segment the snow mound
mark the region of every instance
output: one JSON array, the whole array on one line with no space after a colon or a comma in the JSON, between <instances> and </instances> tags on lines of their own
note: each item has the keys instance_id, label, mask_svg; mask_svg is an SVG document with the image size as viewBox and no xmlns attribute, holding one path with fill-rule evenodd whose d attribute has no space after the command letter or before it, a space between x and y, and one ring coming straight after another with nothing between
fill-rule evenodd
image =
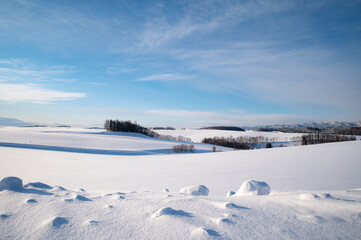
<instances>
[{"instance_id":1,"label":"snow mound","mask_svg":"<svg viewBox=\"0 0 361 240\"><path fill-rule=\"evenodd\" d=\"M305 193L303 194L302 194L298 197L302 200L311 200L318 199L319 197L318 195L310 193Z\"/></svg>"},{"instance_id":2,"label":"snow mound","mask_svg":"<svg viewBox=\"0 0 361 240\"><path fill-rule=\"evenodd\" d=\"M180 216L190 217L193 216L189 213L185 212L182 210L176 210L170 207L165 207L163 208L162 208L157 211L150 217L155 218L165 215Z\"/></svg>"},{"instance_id":3,"label":"snow mound","mask_svg":"<svg viewBox=\"0 0 361 240\"><path fill-rule=\"evenodd\" d=\"M325 193L323 194L319 194L318 196L322 199L334 199L332 195L329 193Z\"/></svg>"},{"instance_id":4,"label":"snow mound","mask_svg":"<svg viewBox=\"0 0 361 240\"><path fill-rule=\"evenodd\" d=\"M331 196L332 195L328 193L322 194L316 194L308 193L304 193L299 196L299 199L304 200L310 200L321 199L319 198L324 199L335 199Z\"/></svg>"},{"instance_id":5,"label":"snow mound","mask_svg":"<svg viewBox=\"0 0 361 240\"><path fill-rule=\"evenodd\" d=\"M270 192L270 186L265 182L258 181L254 180L248 180L244 182L239 189L234 195L235 196L249 196L264 195L268 195Z\"/></svg>"},{"instance_id":6,"label":"snow mound","mask_svg":"<svg viewBox=\"0 0 361 240\"><path fill-rule=\"evenodd\" d=\"M75 199L81 201L92 201L92 200L81 195L76 195Z\"/></svg>"},{"instance_id":7,"label":"snow mound","mask_svg":"<svg viewBox=\"0 0 361 240\"><path fill-rule=\"evenodd\" d=\"M220 237L220 234L217 232L213 230L201 227L196 229L191 233L191 237L194 239L209 239L211 237Z\"/></svg>"},{"instance_id":8,"label":"snow mound","mask_svg":"<svg viewBox=\"0 0 361 240\"><path fill-rule=\"evenodd\" d=\"M231 219L224 217L217 219L217 222L219 225L224 224L232 224L233 222Z\"/></svg>"},{"instance_id":9,"label":"snow mound","mask_svg":"<svg viewBox=\"0 0 361 240\"><path fill-rule=\"evenodd\" d=\"M29 199L25 202L30 203L36 203L38 202L34 199Z\"/></svg>"},{"instance_id":10,"label":"snow mound","mask_svg":"<svg viewBox=\"0 0 361 240\"><path fill-rule=\"evenodd\" d=\"M225 204L224 202L224 208L231 209L249 209L249 208L241 206L235 204L230 202L226 202Z\"/></svg>"},{"instance_id":11,"label":"snow mound","mask_svg":"<svg viewBox=\"0 0 361 240\"><path fill-rule=\"evenodd\" d=\"M9 218L9 215L5 214L0 214L0 220L3 220Z\"/></svg>"},{"instance_id":12,"label":"snow mound","mask_svg":"<svg viewBox=\"0 0 361 240\"><path fill-rule=\"evenodd\" d=\"M94 220L88 220L90 221L86 221L84 224L84 225L88 225L95 226L99 224L101 222Z\"/></svg>"},{"instance_id":13,"label":"snow mound","mask_svg":"<svg viewBox=\"0 0 361 240\"><path fill-rule=\"evenodd\" d=\"M20 178L16 177L4 177L0 182L0 191L3 190L7 190L18 191L23 190L23 182Z\"/></svg>"},{"instance_id":14,"label":"snow mound","mask_svg":"<svg viewBox=\"0 0 361 240\"><path fill-rule=\"evenodd\" d=\"M179 192L180 193L187 194L195 196L208 196L209 190L206 186L202 185L193 185L195 186L190 186L182 188Z\"/></svg>"},{"instance_id":15,"label":"snow mound","mask_svg":"<svg viewBox=\"0 0 361 240\"><path fill-rule=\"evenodd\" d=\"M68 220L62 217L53 217L50 221L53 227L58 228L65 224L68 224L69 223Z\"/></svg>"},{"instance_id":16,"label":"snow mound","mask_svg":"<svg viewBox=\"0 0 361 240\"><path fill-rule=\"evenodd\" d=\"M64 187L60 186L56 186L52 189L55 191L65 191L66 189Z\"/></svg>"},{"instance_id":17,"label":"snow mound","mask_svg":"<svg viewBox=\"0 0 361 240\"><path fill-rule=\"evenodd\" d=\"M230 191L228 192L227 192L226 196L229 197L235 194L235 192L234 191Z\"/></svg>"},{"instance_id":18,"label":"snow mound","mask_svg":"<svg viewBox=\"0 0 361 240\"><path fill-rule=\"evenodd\" d=\"M41 182L30 182L25 185L23 186L26 188L31 187L36 188L47 189L51 189L52 187L48 185Z\"/></svg>"}]
</instances>

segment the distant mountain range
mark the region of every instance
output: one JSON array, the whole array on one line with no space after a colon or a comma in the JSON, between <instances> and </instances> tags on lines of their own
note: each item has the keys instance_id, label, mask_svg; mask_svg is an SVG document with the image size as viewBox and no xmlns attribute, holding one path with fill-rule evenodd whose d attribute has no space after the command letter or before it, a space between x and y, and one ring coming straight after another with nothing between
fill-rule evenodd
<instances>
[{"instance_id":1,"label":"distant mountain range","mask_svg":"<svg viewBox=\"0 0 361 240\"><path fill-rule=\"evenodd\" d=\"M311 122L295 124L284 124L266 125L250 127L244 127L244 129L251 130L255 130L261 128L270 128L274 129L289 128L317 128L322 129L339 128L360 127L361 127L361 121L350 122L332 121L328 121L324 122Z\"/></svg>"},{"instance_id":2,"label":"distant mountain range","mask_svg":"<svg viewBox=\"0 0 361 240\"><path fill-rule=\"evenodd\" d=\"M287 128L291 129L302 128L314 128L325 129L340 128L361 127L361 121L348 122L338 121L328 121L324 122L310 122L295 124L281 124L267 125L263 125L248 127L242 127L242 129L238 127L234 127L235 129L226 129L228 130L236 130L241 131L244 129L247 130L256 130L260 128L271 129L278 129ZM0 117L0 126L46 126L45 124L41 124L32 122L27 122L14 118L6 118ZM69 127L71 126L60 124L54 124L54 126ZM229 126L223 128L230 128Z\"/></svg>"},{"instance_id":3,"label":"distant mountain range","mask_svg":"<svg viewBox=\"0 0 361 240\"><path fill-rule=\"evenodd\" d=\"M0 116L0 126L31 126L35 124L33 123L25 122L21 120L14 118L1 118Z\"/></svg>"}]
</instances>

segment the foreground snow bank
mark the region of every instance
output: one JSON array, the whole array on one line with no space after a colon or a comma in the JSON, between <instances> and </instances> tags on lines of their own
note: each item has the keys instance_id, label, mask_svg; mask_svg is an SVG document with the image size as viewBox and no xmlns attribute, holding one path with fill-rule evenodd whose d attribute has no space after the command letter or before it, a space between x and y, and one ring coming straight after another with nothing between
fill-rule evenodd
<instances>
[{"instance_id":1,"label":"foreground snow bank","mask_svg":"<svg viewBox=\"0 0 361 240\"><path fill-rule=\"evenodd\" d=\"M239 189L234 195L235 196L249 196L264 195L268 195L270 192L270 186L265 182L258 181L254 180L248 180L244 182Z\"/></svg>"},{"instance_id":2,"label":"foreground snow bank","mask_svg":"<svg viewBox=\"0 0 361 240\"><path fill-rule=\"evenodd\" d=\"M226 239L312 239L316 236L321 239L358 239L361 234L361 190L357 190L338 192L331 192L334 198L330 198L331 194L304 194L304 196L317 196L317 201L302 201L299 194L294 193L270 196L241 198L217 197L186 197L180 193L170 192L172 195L165 195L163 191L151 192L134 191L113 193L102 191L69 190L40 183L32 184L20 191L12 191L22 186L22 179L14 177L6 177L1 182L9 183L0 193L0 227L1 239L148 239L211 239L215 238Z\"/></svg>"}]
</instances>

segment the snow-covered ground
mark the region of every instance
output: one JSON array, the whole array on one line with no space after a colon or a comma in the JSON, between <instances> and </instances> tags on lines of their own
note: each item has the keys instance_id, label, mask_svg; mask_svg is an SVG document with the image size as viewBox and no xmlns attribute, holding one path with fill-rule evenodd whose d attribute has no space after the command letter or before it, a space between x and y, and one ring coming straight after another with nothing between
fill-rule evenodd
<instances>
[{"instance_id":1,"label":"snow-covered ground","mask_svg":"<svg viewBox=\"0 0 361 240\"><path fill-rule=\"evenodd\" d=\"M0 130L0 146L7 146L24 148L73 152L100 154L123 155L138 155L161 154L172 153L171 149L175 145L182 144L179 142L151 138L141 134L135 133L123 133L107 132L103 129L62 128L52 127L2 127ZM196 153L207 152L211 152L213 145L194 143L196 151ZM233 149L221 147L217 147L220 151L229 151Z\"/></svg>"},{"instance_id":2,"label":"snow-covered ground","mask_svg":"<svg viewBox=\"0 0 361 240\"><path fill-rule=\"evenodd\" d=\"M212 152L193 154L114 154L86 151L72 151L76 149L121 150L143 151L147 149L162 149L157 140L137 136L119 135L110 135L87 129L31 130L23 128L6 128L0 130L0 142L18 144L14 147L0 146L0 180L8 176L21 177L25 186L0 182L0 239L210 239L214 238L225 239L359 239L361 235L361 141L335 143L261 150ZM259 193L267 194L269 190L261 186L271 187L269 195L243 196L247 189L256 189ZM51 146L45 150L28 147L35 141L38 146ZM251 179L266 182L253 187L256 182L251 181L241 187L242 183ZM230 190L237 192L234 196L225 197ZM36 184L25 185L29 182L42 182L48 185ZM198 193L197 197L184 193ZM163 144L174 144L161 140ZM65 147L59 152L58 146Z\"/></svg>"},{"instance_id":3,"label":"snow-covered ground","mask_svg":"<svg viewBox=\"0 0 361 240\"><path fill-rule=\"evenodd\" d=\"M285 133L274 131L276 132L266 132L250 130L244 131L230 131L220 130L198 129L190 129L182 130L179 129L175 130L154 130L159 134L175 136L175 137L179 136L183 136L191 139L195 142L202 142L203 138L223 137L227 137L232 136L235 138L241 136L255 137L262 136L266 138L273 139L277 142L287 142L291 141L293 137L299 137L305 134L297 133Z\"/></svg>"}]
</instances>

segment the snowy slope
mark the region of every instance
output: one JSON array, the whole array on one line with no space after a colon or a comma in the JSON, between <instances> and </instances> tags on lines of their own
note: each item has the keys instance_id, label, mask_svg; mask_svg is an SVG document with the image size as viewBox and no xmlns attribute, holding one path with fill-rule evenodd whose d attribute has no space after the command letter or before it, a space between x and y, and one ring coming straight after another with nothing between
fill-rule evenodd
<instances>
[{"instance_id":1,"label":"snowy slope","mask_svg":"<svg viewBox=\"0 0 361 240\"><path fill-rule=\"evenodd\" d=\"M127 155L95 154L67 151L42 150L16 147L0 147L0 180L8 176L19 176L25 182L42 182L51 186L36 184L22 188L9 190L0 190L0 239L214 239L358 239L361 233L361 141L270 149L193 154ZM271 188L271 195L259 196L237 196L225 197L228 190L237 191L243 182L250 179L265 181ZM37 141L50 134L56 134L57 143L67 144L69 134L78 134L84 137L81 142L73 141L74 147L92 147L94 134L89 134L89 129L79 130L75 133L39 133ZM200 184L209 188L209 196L194 196L178 193L181 188ZM19 143L21 136L14 127L0 137L13 133L13 142ZM140 143L136 149L144 149ZM12 140L7 136L6 141ZM110 141L108 137L103 141Z\"/></svg>"},{"instance_id":2,"label":"snowy slope","mask_svg":"<svg viewBox=\"0 0 361 240\"><path fill-rule=\"evenodd\" d=\"M6 146L50 150L66 151L103 154L122 155L143 155L152 154L169 153L173 146L182 143L171 141L151 138L141 134L135 133L113 133L107 132L101 129L63 128L37 127L20 128L14 127L4 127L0 129L0 146ZM205 144L195 144L196 152L212 152L212 146ZM228 151L233 149L217 147L223 151Z\"/></svg>"},{"instance_id":3,"label":"snowy slope","mask_svg":"<svg viewBox=\"0 0 361 240\"><path fill-rule=\"evenodd\" d=\"M293 137L301 136L304 134L297 133L293 133L271 132L266 132L249 130L245 131L236 131L216 130L212 130L206 129L202 130L198 129L188 129L184 130L154 130L159 134L175 136L175 137L179 136L183 136L191 139L195 142L201 142L204 138L208 137L225 137L234 136L232 137L245 136L254 137L263 136L269 138L274 138L278 142L286 142L291 141Z\"/></svg>"}]
</instances>

